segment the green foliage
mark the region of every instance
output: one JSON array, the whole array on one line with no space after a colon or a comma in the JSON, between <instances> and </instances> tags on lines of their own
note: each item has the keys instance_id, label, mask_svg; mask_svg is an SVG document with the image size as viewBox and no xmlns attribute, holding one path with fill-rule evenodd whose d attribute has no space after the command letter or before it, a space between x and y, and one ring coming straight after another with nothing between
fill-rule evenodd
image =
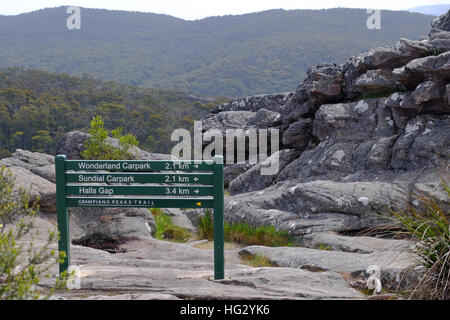
<instances>
[{"instance_id":1,"label":"green foliage","mask_svg":"<svg viewBox=\"0 0 450 320\"><path fill-rule=\"evenodd\" d=\"M333 249L329 246L325 244L322 243L318 245L316 249L320 250L329 251Z\"/></svg>"},{"instance_id":2,"label":"green foliage","mask_svg":"<svg viewBox=\"0 0 450 320\"><path fill-rule=\"evenodd\" d=\"M278 267L278 264L277 264L272 261L266 256L262 256L257 254L253 255L247 254L240 254L240 258L243 263L250 266L255 267Z\"/></svg>"},{"instance_id":3,"label":"green foliage","mask_svg":"<svg viewBox=\"0 0 450 320\"><path fill-rule=\"evenodd\" d=\"M423 277L411 293L410 297L416 299L441 299L446 300L450 299L450 213L448 210L448 205L450 198L450 189L448 184L444 182L444 188L447 194L447 204L428 197L422 196L419 197L420 205L420 209L411 208L404 212L394 212L395 225L401 229L395 234L409 237L416 243L414 250L419 259L419 264L425 267L426 271Z\"/></svg>"},{"instance_id":4,"label":"green foliage","mask_svg":"<svg viewBox=\"0 0 450 320\"><path fill-rule=\"evenodd\" d=\"M225 237L226 241L230 241L244 244L249 245L261 245L273 247L288 246L293 246L294 242L291 238L286 231L277 231L274 226L266 226L252 227L244 223L232 224L225 223L224 229Z\"/></svg>"},{"instance_id":5,"label":"green foliage","mask_svg":"<svg viewBox=\"0 0 450 320\"><path fill-rule=\"evenodd\" d=\"M212 215L210 210L207 210L204 215L200 218L198 229L198 235L199 239L202 239L213 240L214 232L213 222Z\"/></svg>"},{"instance_id":6,"label":"green foliage","mask_svg":"<svg viewBox=\"0 0 450 320\"><path fill-rule=\"evenodd\" d=\"M37 206L35 203L30 206L28 193L24 190L15 190L13 177L3 167L0 171L0 300L29 299L38 299L45 298L37 287L40 278L44 276L49 276L47 272L53 266L58 263L59 259L55 250L50 250L50 245L54 243L57 239L57 232L50 232L46 244L35 246L32 241L34 235L33 228L33 220L36 214Z\"/></svg>"},{"instance_id":7,"label":"green foliage","mask_svg":"<svg viewBox=\"0 0 450 320\"><path fill-rule=\"evenodd\" d=\"M164 213L159 209L153 208L150 210L154 218L156 225L156 229L155 238L161 240L167 240L175 242L180 242L182 243L187 241L191 237L191 233L188 229L175 225L172 220L170 216Z\"/></svg>"},{"instance_id":8,"label":"green foliage","mask_svg":"<svg viewBox=\"0 0 450 320\"><path fill-rule=\"evenodd\" d=\"M122 129L120 128L111 131L112 137L118 139L118 145L112 145L108 140L108 132L104 127L104 123L101 116L97 116L91 120L91 127L89 131L90 135L89 139L85 142L85 150L81 151L81 155L84 159L103 160L110 160L133 159L136 157L129 151L131 147L139 145L135 136L128 134L122 137Z\"/></svg>"},{"instance_id":9,"label":"green foliage","mask_svg":"<svg viewBox=\"0 0 450 320\"><path fill-rule=\"evenodd\" d=\"M274 226L265 226L253 227L244 223L238 223L236 224L224 223L224 231L225 241L248 245L261 245L274 247L283 246L294 246L295 244L291 236L285 231L277 231ZM211 212L208 210L203 217L201 217L198 228L198 237L201 239L213 240L214 231L213 220Z\"/></svg>"},{"instance_id":10,"label":"green foliage","mask_svg":"<svg viewBox=\"0 0 450 320\"><path fill-rule=\"evenodd\" d=\"M402 11L382 10L382 29L374 31L366 27L367 14L365 9L351 9L343 8L320 10L273 10L250 14L212 17L195 21L186 21L169 16L147 13L112 11L82 8L82 30L67 31L65 6L17 16L0 16L1 41L0 52L0 67L21 66L80 76L90 74L106 80L114 80L133 85L175 89L212 96L238 97L256 94L291 91L296 87L308 68L321 63L330 62L340 63L349 57L385 44L393 45L400 38L417 39L428 34L431 21L436 17ZM110 101L114 104L123 104L119 101ZM19 94L16 99L24 99ZM112 126L125 126L121 123Z\"/></svg>"},{"instance_id":11,"label":"green foliage","mask_svg":"<svg viewBox=\"0 0 450 320\"><path fill-rule=\"evenodd\" d=\"M192 97L180 92L167 90L146 89L110 82L104 82L87 77L78 78L69 76L67 74L57 75L35 70L24 70L15 68L0 71L0 158L6 157L17 148L54 154L57 143L65 133L74 130L88 131L91 119L101 115L106 130L111 130L111 136L122 137L122 144L134 145L133 134L140 143L140 147L152 152L169 153L175 143L170 141L170 136L174 129L181 128L192 129L193 117L199 119L207 114L216 103L208 100L204 104Z\"/></svg>"}]
</instances>

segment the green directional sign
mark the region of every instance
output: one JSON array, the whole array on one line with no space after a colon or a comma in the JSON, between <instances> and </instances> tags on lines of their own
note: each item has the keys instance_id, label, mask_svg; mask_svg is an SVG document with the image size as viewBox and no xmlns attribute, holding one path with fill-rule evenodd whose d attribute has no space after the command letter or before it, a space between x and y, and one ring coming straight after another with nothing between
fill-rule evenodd
<instances>
[{"instance_id":1,"label":"green directional sign","mask_svg":"<svg viewBox=\"0 0 450 320\"><path fill-rule=\"evenodd\" d=\"M126 186L106 185L97 186L82 184L84 185L67 185L66 190L67 195L97 196L135 195L144 196L188 196L192 197L205 196L213 196L213 186L201 186L193 187L182 185L184 186L147 186L125 185Z\"/></svg>"},{"instance_id":2,"label":"green directional sign","mask_svg":"<svg viewBox=\"0 0 450 320\"><path fill-rule=\"evenodd\" d=\"M213 161L204 161L200 162L190 161L145 161L131 160L127 161L123 160L122 161L106 160L85 160L81 161L75 160L66 160L66 170L83 171L122 171L137 172L160 171L181 171L185 172L200 171L212 171Z\"/></svg>"},{"instance_id":3,"label":"green directional sign","mask_svg":"<svg viewBox=\"0 0 450 320\"><path fill-rule=\"evenodd\" d=\"M65 200L68 207L133 207L156 208L213 208L213 199L202 199L198 198L194 199L183 199L177 198L173 199L155 198L119 197L106 198L90 197L69 197Z\"/></svg>"},{"instance_id":4,"label":"green directional sign","mask_svg":"<svg viewBox=\"0 0 450 320\"><path fill-rule=\"evenodd\" d=\"M154 208L214 208L214 279L224 279L224 251L223 206L224 197L223 180L223 158L218 156L212 161L146 161L124 160L117 161L95 160L66 160L66 156L60 155L55 157L58 224L60 239L58 244L60 252L66 252L66 257L60 265L60 273L66 271L70 264L70 242L67 207L131 207Z\"/></svg>"},{"instance_id":5,"label":"green directional sign","mask_svg":"<svg viewBox=\"0 0 450 320\"><path fill-rule=\"evenodd\" d=\"M96 183L119 184L126 183L124 184L141 183L139 184L148 183L181 184L194 184L213 185L213 173L124 173L82 173L78 172L76 173L66 173L66 182L73 183Z\"/></svg>"}]
</instances>

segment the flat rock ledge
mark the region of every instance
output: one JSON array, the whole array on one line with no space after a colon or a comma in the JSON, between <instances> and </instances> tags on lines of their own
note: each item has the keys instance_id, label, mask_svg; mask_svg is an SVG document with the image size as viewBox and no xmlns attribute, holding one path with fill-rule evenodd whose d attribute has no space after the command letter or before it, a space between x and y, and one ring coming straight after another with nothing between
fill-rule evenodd
<instances>
[{"instance_id":1,"label":"flat rock ledge","mask_svg":"<svg viewBox=\"0 0 450 320\"><path fill-rule=\"evenodd\" d=\"M69 299L124 300L213 299L249 299L254 300L271 299L365 299L364 295L350 286L339 273L333 271L323 272L313 272L296 268L284 267L256 268L243 265L238 257L239 249L225 250L225 271L226 279L218 281L213 280L214 267L213 250L198 249L189 244L172 243L149 238L129 242L121 246L119 253L112 254L105 251L77 245L71 245L71 264L80 268L80 289L58 291L51 299L62 300ZM54 225L46 220L38 217L34 227L40 232L34 242L37 247L46 240L46 231L54 229ZM41 279L40 285L45 288L54 284L54 278ZM49 272L56 275L58 270L55 264Z\"/></svg>"},{"instance_id":2,"label":"flat rock ledge","mask_svg":"<svg viewBox=\"0 0 450 320\"><path fill-rule=\"evenodd\" d=\"M325 249L315 249L299 247L278 247L250 246L240 250L240 255L245 256L260 256L267 257L270 262L280 267L295 268L317 272L319 275L323 272L336 272L346 277L353 283L357 280L361 282L367 279L366 269L370 266L375 265L379 267L381 271L381 279L383 287L389 290L393 290L405 287L413 283L417 283L420 273L420 269L415 269L416 263L415 257L409 250L387 250L375 251L371 253L356 253L337 251L331 251L329 248Z\"/></svg>"},{"instance_id":3,"label":"flat rock ledge","mask_svg":"<svg viewBox=\"0 0 450 320\"><path fill-rule=\"evenodd\" d=\"M150 239L125 244L129 249L126 253L113 255L103 251L80 246L72 246L72 263L80 267L81 273L81 290L72 290L55 296L51 299L110 299L114 300L167 299L254 299L363 299L364 295L349 286L338 272L323 272L319 273L293 268L254 268L234 262L231 255L237 256L235 252L226 252L226 280L213 281L213 251L197 249L186 244L176 244Z\"/></svg>"}]
</instances>

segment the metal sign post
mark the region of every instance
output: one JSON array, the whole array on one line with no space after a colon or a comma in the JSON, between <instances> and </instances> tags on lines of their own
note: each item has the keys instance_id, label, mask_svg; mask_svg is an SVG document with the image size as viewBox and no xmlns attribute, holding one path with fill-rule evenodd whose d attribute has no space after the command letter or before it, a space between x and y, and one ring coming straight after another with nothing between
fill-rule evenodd
<instances>
[{"instance_id":1,"label":"metal sign post","mask_svg":"<svg viewBox=\"0 0 450 320\"><path fill-rule=\"evenodd\" d=\"M70 264L70 239L69 230L68 207L132 207L155 208L210 208L214 210L214 278L218 280L224 278L224 225L223 220L224 198L223 175L223 158L219 156L214 157L212 161L179 161L93 160L67 160L65 155L57 155L55 159L57 203L57 212L58 228L60 236L58 247L60 252L65 252L66 256L59 267L60 273L66 271Z\"/></svg>"}]
</instances>

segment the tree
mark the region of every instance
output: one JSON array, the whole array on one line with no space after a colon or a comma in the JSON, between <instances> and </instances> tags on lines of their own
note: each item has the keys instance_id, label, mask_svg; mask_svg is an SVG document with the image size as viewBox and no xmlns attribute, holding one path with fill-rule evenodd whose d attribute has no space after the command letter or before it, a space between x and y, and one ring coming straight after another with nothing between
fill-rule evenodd
<instances>
[{"instance_id":1,"label":"tree","mask_svg":"<svg viewBox=\"0 0 450 320\"><path fill-rule=\"evenodd\" d=\"M134 155L130 153L129 149L139 144L136 137L131 134L122 135L122 129L118 128L110 132L113 138L117 139L118 143L114 144L108 138L108 132L104 127L104 123L101 116L97 116L92 119L91 123L91 127L89 131L90 136L85 145L85 150L80 153L84 159L105 160L135 159Z\"/></svg>"},{"instance_id":2,"label":"tree","mask_svg":"<svg viewBox=\"0 0 450 320\"><path fill-rule=\"evenodd\" d=\"M54 142L53 138L50 135L48 130L39 130L36 135L32 137L32 141L36 144L35 147L36 150L42 152L46 152L43 150L47 150L49 146L51 146Z\"/></svg>"}]
</instances>

